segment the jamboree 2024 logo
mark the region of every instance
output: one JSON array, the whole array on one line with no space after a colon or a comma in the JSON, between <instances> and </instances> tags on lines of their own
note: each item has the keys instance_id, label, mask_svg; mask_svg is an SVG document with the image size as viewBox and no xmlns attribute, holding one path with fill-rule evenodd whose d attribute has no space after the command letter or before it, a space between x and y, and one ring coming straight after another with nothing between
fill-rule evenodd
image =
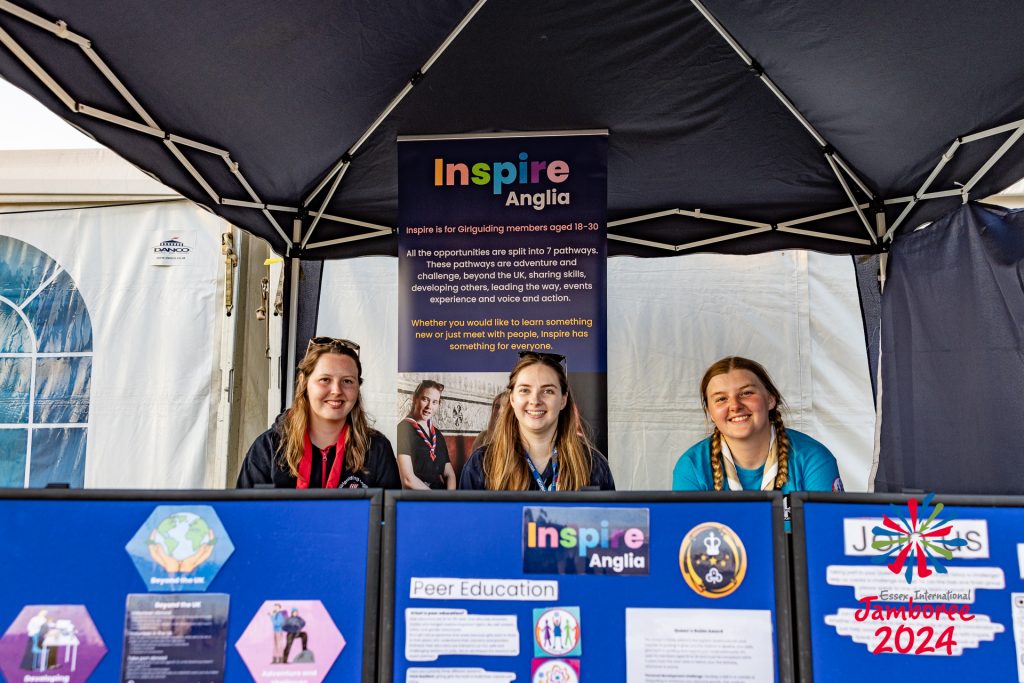
<instances>
[{"instance_id":1,"label":"jamboree 2024 logo","mask_svg":"<svg viewBox=\"0 0 1024 683\"><path fill-rule=\"evenodd\" d=\"M614 508L539 506L525 506L523 510L523 572L529 574L649 575L650 538L648 508Z\"/></svg>"},{"instance_id":2,"label":"jamboree 2024 logo","mask_svg":"<svg viewBox=\"0 0 1024 683\"><path fill-rule=\"evenodd\" d=\"M970 604L945 602L944 598L959 598L950 591L934 594L918 590L919 605L911 595L905 602L887 603L885 595L868 595L861 599L862 607L853 614L856 622L876 622L880 624L874 634L878 640L872 650L873 654L959 654L956 624L975 620L975 615L970 614ZM920 506L916 498L908 500L906 517L883 515L882 524L872 529L875 539L870 546L880 554L871 559L875 564L885 564L888 570L896 575L902 574L908 586L916 579L949 572L943 562L953 559L953 552L967 545L967 540L954 535L951 515L942 519L943 504L939 503L929 510L934 494L929 494Z\"/></svg>"}]
</instances>

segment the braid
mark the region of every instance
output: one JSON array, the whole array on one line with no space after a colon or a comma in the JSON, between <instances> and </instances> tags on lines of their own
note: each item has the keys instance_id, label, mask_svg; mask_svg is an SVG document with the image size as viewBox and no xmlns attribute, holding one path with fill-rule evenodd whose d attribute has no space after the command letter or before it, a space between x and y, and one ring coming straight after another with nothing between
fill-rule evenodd
<instances>
[{"instance_id":1,"label":"braid","mask_svg":"<svg viewBox=\"0 0 1024 683\"><path fill-rule=\"evenodd\" d=\"M711 436L710 445L710 460L713 476L714 490L719 491L723 491L723 470L721 450L721 434L716 426Z\"/></svg>"},{"instance_id":2,"label":"braid","mask_svg":"<svg viewBox=\"0 0 1024 683\"><path fill-rule=\"evenodd\" d=\"M788 459L790 448L790 443L779 410L776 409L772 411L770 418L772 423L775 428L778 460L778 470L775 482L775 489L781 490L788 480Z\"/></svg>"}]
</instances>

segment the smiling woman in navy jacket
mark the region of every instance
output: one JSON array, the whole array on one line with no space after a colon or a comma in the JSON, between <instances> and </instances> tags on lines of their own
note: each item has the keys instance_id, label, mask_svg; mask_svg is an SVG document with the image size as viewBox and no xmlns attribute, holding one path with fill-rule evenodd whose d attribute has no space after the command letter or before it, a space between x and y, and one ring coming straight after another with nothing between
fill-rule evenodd
<instances>
[{"instance_id":1,"label":"smiling woman in navy jacket","mask_svg":"<svg viewBox=\"0 0 1024 683\"><path fill-rule=\"evenodd\" d=\"M614 482L606 457L591 447L584 437L563 364L564 357L556 354L524 352L510 374L507 390L509 400L502 408L489 442L475 450L463 468L460 483L460 489L519 491L530 490L556 491L590 489L615 490Z\"/></svg>"},{"instance_id":2,"label":"smiling woman in navy jacket","mask_svg":"<svg viewBox=\"0 0 1024 683\"><path fill-rule=\"evenodd\" d=\"M272 428L257 437L247 453L236 483L237 488L250 488L260 484L271 484L276 488L401 488L401 482L392 446L384 436L369 426L369 421L361 403L360 388L363 379L358 345L348 340L325 337L316 337L310 340L305 356L298 367L294 400L291 409L279 417Z\"/></svg>"}]
</instances>

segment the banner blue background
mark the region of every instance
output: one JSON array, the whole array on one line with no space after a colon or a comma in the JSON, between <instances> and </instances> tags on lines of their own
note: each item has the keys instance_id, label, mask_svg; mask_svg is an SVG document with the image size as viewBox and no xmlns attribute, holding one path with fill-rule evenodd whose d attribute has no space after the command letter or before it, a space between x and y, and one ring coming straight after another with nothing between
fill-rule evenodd
<instances>
[{"instance_id":1,"label":"banner blue background","mask_svg":"<svg viewBox=\"0 0 1024 683\"><path fill-rule=\"evenodd\" d=\"M1024 542L1024 507L1002 507L946 506L937 519L987 519L990 557L986 559L955 559L942 563L947 567L1000 567L1005 575L1005 590L978 589L969 613L989 616L992 622L1002 624L1004 631L995 635L993 641L980 641L978 648L965 648L960 655L920 655L889 653L873 654L875 639L871 647L840 634L824 621L826 615L834 614L841 608L858 608L864 605L856 601L853 587L827 585L826 574L828 565L855 565L867 567L885 567L866 556L848 556L844 554L843 519L858 517L907 517L907 505L829 503L817 501L802 503L803 532L795 540L806 539L806 585L797 585L796 590L808 592L810 642L802 644L802 649L809 648L813 663L813 681L833 683L863 681L865 671L884 671L887 680L970 681L982 676L992 681L1017 681L1017 673L1010 593L1024 591L1017 555L1017 543ZM930 620L937 639L944 628L961 623L942 616L942 621ZM924 588L914 581L908 586L902 577L897 577L899 584L911 590ZM893 606L898 604L872 601L872 605ZM903 621L891 621L893 630Z\"/></svg>"},{"instance_id":2,"label":"banner blue background","mask_svg":"<svg viewBox=\"0 0 1024 683\"><path fill-rule=\"evenodd\" d=\"M398 499L396 503L394 556L400 558L394 570L394 598L393 681L404 681L408 667L479 666L489 671L515 671L518 681L528 681L533 653L533 608L551 606L580 606L582 641L581 680L626 681L625 608L759 609L771 611L777 638L780 630L777 619L775 555L786 551L773 543L772 502L670 503L666 502L632 503L595 502L543 503L544 507L626 507L650 509L650 574L646 576L549 575L523 574L523 509L541 502L435 502ZM404 614L405 608L465 609L471 614L516 614L520 637L519 657L440 656L435 662L406 662ZM733 594L716 599L700 597L684 583L679 564L680 543L691 528L709 520L730 526L743 541L749 562L745 579ZM493 578L559 581L558 602L473 601L409 599L411 577ZM774 658L778 679L779 653L776 640Z\"/></svg>"}]
</instances>

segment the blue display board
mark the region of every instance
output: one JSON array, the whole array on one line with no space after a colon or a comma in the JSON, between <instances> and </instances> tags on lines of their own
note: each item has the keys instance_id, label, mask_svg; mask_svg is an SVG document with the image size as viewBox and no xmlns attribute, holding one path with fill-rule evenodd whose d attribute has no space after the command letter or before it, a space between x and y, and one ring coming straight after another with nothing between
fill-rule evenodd
<instances>
[{"instance_id":1,"label":"blue display board","mask_svg":"<svg viewBox=\"0 0 1024 683\"><path fill-rule=\"evenodd\" d=\"M695 631L682 645L746 636L739 631L764 627L755 638L765 657L757 680L792 681L789 597L781 495L773 494L483 494L462 493L444 498L409 492L387 493L380 669L397 682L429 680L444 668L458 680L472 680L469 670L479 669L477 680L554 681L640 681L638 656L660 636L656 623ZM703 672L735 671L736 662L705 660ZM666 657L698 661L703 654L673 652L671 642ZM566 663L559 673L549 671L555 659ZM721 655L728 661L740 648L731 646ZM553 629L560 619L562 641Z\"/></svg>"},{"instance_id":2,"label":"blue display board","mask_svg":"<svg viewBox=\"0 0 1024 683\"><path fill-rule=\"evenodd\" d=\"M292 680L300 668L320 670L310 681L375 681L381 492L297 492L253 491L154 493L135 492L17 491L0 492L0 538L4 538L0 577L0 628L9 632L0 643L0 655L8 681L23 679L18 654L26 648L23 621L48 606L83 605L107 650L88 680L107 683L120 680L128 594L160 595L179 613L207 594L227 594L229 603L224 682ZM274 613L303 617L304 625L292 637L292 649L285 663L271 632ZM60 608L49 614L69 614L80 637L93 634L78 608ZM307 649L315 653L315 665L308 663L298 655ZM36 668L52 672L41 658ZM81 681L80 669L69 680Z\"/></svg>"},{"instance_id":3,"label":"blue display board","mask_svg":"<svg viewBox=\"0 0 1024 683\"><path fill-rule=\"evenodd\" d=\"M912 498L819 494L798 494L793 497L795 600L800 648L800 680L835 683L862 681L867 671L875 671L889 680L975 680L979 675L994 681L1024 681L1024 629L1024 500L945 496ZM930 542L919 565L917 552L903 550L918 539ZM937 550L949 550L949 560Z\"/></svg>"}]
</instances>

